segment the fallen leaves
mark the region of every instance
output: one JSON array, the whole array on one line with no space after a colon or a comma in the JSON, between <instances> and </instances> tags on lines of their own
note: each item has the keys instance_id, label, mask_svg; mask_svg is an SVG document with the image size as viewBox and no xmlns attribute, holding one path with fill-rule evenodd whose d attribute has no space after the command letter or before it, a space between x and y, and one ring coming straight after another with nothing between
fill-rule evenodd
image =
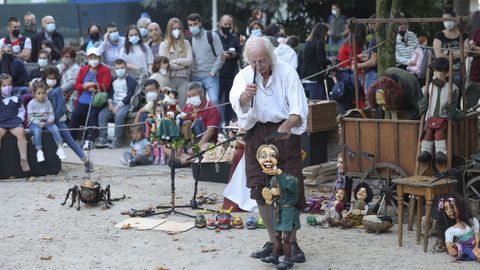
<instances>
[{"instance_id":1,"label":"fallen leaves","mask_svg":"<svg viewBox=\"0 0 480 270\"><path fill-rule=\"evenodd\" d=\"M203 253L207 253L219 251L219 249L215 248L205 248L201 249L202 254Z\"/></svg>"},{"instance_id":2,"label":"fallen leaves","mask_svg":"<svg viewBox=\"0 0 480 270\"><path fill-rule=\"evenodd\" d=\"M52 260L52 256L43 256L39 258L42 260Z\"/></svg>"},{"instance_id":3,"label":"fallen leaves","mask_svg":"<svg viewBox=\"0 0 480 270\"><path fill-rule=\"evenodd\" d=\"M48 194L47 197L49 199L55 199L56 197L52 194Z\"/></svg>"},{"instance_id":4,"label":"fallen leaves","mask_svg":"<svg viewBox=\"0 0 480 270\"><path fill-rule=\"evenodd\" d=\"M155 270L171 270L168 268L160 267L156 267Z\"/></svg>"},{"instance_id":5,"label":"fallen leaves","mask_svg":"<svg viewBox=\"0 0 480 270\"><path fill-rule=\"evenodd\" d=\"M120 228L123 230L133 229L131 228L133 228L130 223L128 223L124 225Z\"/></svg>"}]
</instances>

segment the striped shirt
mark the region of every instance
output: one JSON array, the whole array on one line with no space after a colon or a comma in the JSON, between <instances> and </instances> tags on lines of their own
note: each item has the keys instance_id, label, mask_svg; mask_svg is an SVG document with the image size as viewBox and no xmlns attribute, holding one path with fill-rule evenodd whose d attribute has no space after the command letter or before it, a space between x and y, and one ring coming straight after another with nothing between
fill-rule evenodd
<instances>
[{"instance_id":1,"label":"striped shirt","mask_svg":"<svg viewBox=\"0 0 480 270\"><path fill-rule=\"evenodd\" d=\"M136 66L140 69L144 71L142 72L148 73L148 65L152 65L153 63L154 57L153 59L153 54L150 47L149 46L144 44L145 48L145 52L141 49L140 45L132 45L128 54L126 53L125 48L126 47L122 47L120 51L119 58L124 60L127 62L127 66L131 64Z\"/></svg>"},{"instance_id":2,"label":"striped shirt","mask_svg":"<svg viewBox=\"0 0 480 270\"><path fill-rule=\"evenodd\" d=\"M411 59L415 51L419 45L418 39L415 33L412 32L408 30L403 38L401 35L397 34L396 39L396 49L395 53L396 63L399 65L408 65L409 60Z\"/></svg>"}]
</instances>

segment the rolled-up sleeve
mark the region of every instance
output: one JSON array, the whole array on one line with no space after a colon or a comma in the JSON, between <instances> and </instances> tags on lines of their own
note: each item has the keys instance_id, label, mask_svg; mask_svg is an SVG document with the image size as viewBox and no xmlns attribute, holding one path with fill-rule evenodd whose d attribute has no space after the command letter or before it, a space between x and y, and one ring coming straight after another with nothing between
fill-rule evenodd
<instances>
[{"instance_id":1,"label":"rolled-up sleeve","mask_svg":"<svg viewBox=\"0 0 480 270\"><path fill-rule=\"evenodd\" d=\"M241 94L245 91L246 83L245 76L248 76L248 73L246 69L244 69L237 74L234 80L232 87L230 91L230 97L229 95L231 105L236 114L238 118L238 125L242 128L248 130L254 126L257 121L255 114L255 108L250 108L249 104L243 107L240 104L240 98Z\"/></svg>"},{"instance_id":2,"label":"rolled-up sleeve","mask_svg":"<svg viewBox=\"0 0 480 270\"><path fill-rule=\"evenodd\" d=\"M304 89L300 79L296 72L290 72L288 80L287 80L289 85L287 89L290 89L287 93L287 97L289 106L289 115L297 115L301 117L302 123L301 125L296 127L292 128L291 132L296 135L300 135L305 131L307 123L308 109L308 105Z\"/></svg>"}]
</instances>

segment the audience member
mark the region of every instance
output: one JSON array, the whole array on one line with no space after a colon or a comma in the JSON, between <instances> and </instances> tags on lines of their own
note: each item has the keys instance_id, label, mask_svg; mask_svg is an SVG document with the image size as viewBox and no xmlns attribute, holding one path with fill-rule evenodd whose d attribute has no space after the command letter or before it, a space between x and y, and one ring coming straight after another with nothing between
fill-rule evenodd
<instances>
[{"instance_id":1,"label":"audience member","mask_svg":"<svg viewBox=\"0 0 480 270\"><path fill-rule=\"evenodd\" d=\"M331 13L327 20L328 27L328 31L327 33L329 37L328 44L331 46L340 46L345 43L345 39L348 35L349 31L345 16L341 14L341 8L339 3L333 3Z\"/></svg>"},{"instance_id":2,"label":"audience member","mask_svg":"<svg viewBox=\"0 0 480 270\"><path fill-rule=\"evenodd\" d=\"M20 20L15 17L10 17L8 21L7 28L8 33L4 38L0 39L0 49L7 45L11 45L13 50L14 55L23 60L23 61L27 61L30 57L32 48L31 40L26 36L20 34ZM1 60L1 55L0 58Z\"/></svg>"},{"instance_id":3,"label":"audience member","mask_svg":"<svg viewBox=\"0 0 480 270\"><path fill-rule=\"evenodd\" d=\"M140 36L144 44L148 44L149 42L149 38L147 26L151 23L151 19L148 17L142 17L138 20L136 25L139 31Z\"/></svg>"},{"instance_id":4,"label":"audience member","mask_svg":"<svg viewBox=\"0 0 480 270\"><path fill-rule=\"evenodd\" d=\"M120 51L119 58L125 60L129 68L136 70L139 70L144 73L150 74L153 62L153 55L151 50L149 46L144 43L140 37L140 33L138 28L134 25L130 25L127 29L126 36L126 40L124 45Z\"/></svg>"},{"instance_id":5,"label":"audience member","mask_svg":"<svg viewBox=\"0 0 480 270\"><path fill-rule=\"evenodd\" d=\"M105 32L104 39L100 47L100 48L104 62L107 66L113 66L115 61L115 60L119 58L121 48L124 47L125 41L125 37L120 36L117 25L113 22L108 22L105 27Z\"/></svg>"},{"instance_id":6,"label":"audience member","mask_svg":"<svg viewBox=\"0 0 480 270\"><path fill-rule=\"evenodd\" d=\"M21 31L21 35L25 36L31 39L37 32L36 25L37 24L35 15L32 13L28 11L24 14L24 29Z\"/></svg>"},{"instance_id":7,"label":"audience member","mask_svg":"<svg viewBox=\"0 0 480 270\"><path fill-rule=\"evenodd\" d=\"M408 23L403 23L399 25L398 32L396 38L396 45L395 54L396 62L397 66L403 69L407 68L408 64L419 44L416 34L408 30Z\"/></svg>"},{"instance_id":8,"label":"audience member","mask_svg":"<svg viewBox=\"0 0 480 270\"><path fill-rule=\"evenodd\" d=\"M64 39L62 34L56 31L56 27L54 18L48 15L42 18L42 31L35 34L32 38L32 54L31 52L30 62L37 62L38 58L38 54L41 49L42 41L46 39L52 42L57 50L60 51L64 48ZM58 58L53 60L58 60Z\"/></svg>"},{"instance_id":9,"label":"audience member","mask_svg":"<svg viewBox=\"0 0 480 270\"><path fill-rule=\"evenodd\" d=\"M470 32L470 36L469 49L473 58L470 68L470 71L466 85L466 105L467 109L477 105L480 98L480 11L476 10L471 16L469 24Z\"/></svg>"},{"instance_id":10,"label":"audience member","mask_svg":"<svg viewBox=\"0 0 480 270\"><path fill-rule=\"evenodd\" d=\"M170 67L169 60L167 57L163 56L159 56L154 59L153 67L152 65L152 70L153 74L151 75L149 79L153 79L157 81L163 93L165 93L166 87L170 88L170 84L169 77Z\"/></svg>"},{"instance_id":11,"label":"audience member","mask_svg":"<svg viewBox=\"0 0 480 270\"><path fill-rule=\"evenodd\" d=\"M22 60L15 56L12 48L9 44L0 49L2 57L0 61L0 74L7 74L11 76L12 82L13 90L15 94L20 94L23 92L23 88L26 84L28 79L28 73Z\"/></svg>"},{"instance_id":12,"label":"audience member","mask_svg":"<svg viewBox=\"0 0 480 270\"><path fill-rule=\"evenodd\" d=\"M93 47L97 47L97 48L101 46L102 42L101 37L102 39L102 29L100 25L93 23L95 24L90 24L87 30L88 37L86 42L82 45L80 49L85 52L89 50L89 49Z\"/></svg>"},{"instance_id":13,"label":"audience member","mask_svg":"<svg viewBox=\"0 0 480 270\"><path fill-rule=\"evenodd\" d=\"M148 31L149 41L148 45L149 45L152 51L153 56L156 57L158 56L159 48L160 45L162 41L162 32L160 27L157 23L153 22L148 25L147 29Z\"/></svg>"}]
</instances>

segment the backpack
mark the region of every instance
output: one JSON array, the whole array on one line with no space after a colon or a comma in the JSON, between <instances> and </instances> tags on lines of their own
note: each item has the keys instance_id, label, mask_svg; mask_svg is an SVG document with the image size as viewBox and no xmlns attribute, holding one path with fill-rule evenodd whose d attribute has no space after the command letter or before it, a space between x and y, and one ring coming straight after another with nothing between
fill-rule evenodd
<instances>
[{"instance_id":1,"label":"backpack","mask_svg":"<svg viewBox=\"0 0 480 270\"><path fill-rule=\"evenodd\" d=\"M205 30L207 34L207 39L210 46L213 54L216 59L217 55L213 44L213 35L212 31L208 30ZM192 37L191 35L188 39L188 40L193 47Z\"/></svg>"}]
</instances>

